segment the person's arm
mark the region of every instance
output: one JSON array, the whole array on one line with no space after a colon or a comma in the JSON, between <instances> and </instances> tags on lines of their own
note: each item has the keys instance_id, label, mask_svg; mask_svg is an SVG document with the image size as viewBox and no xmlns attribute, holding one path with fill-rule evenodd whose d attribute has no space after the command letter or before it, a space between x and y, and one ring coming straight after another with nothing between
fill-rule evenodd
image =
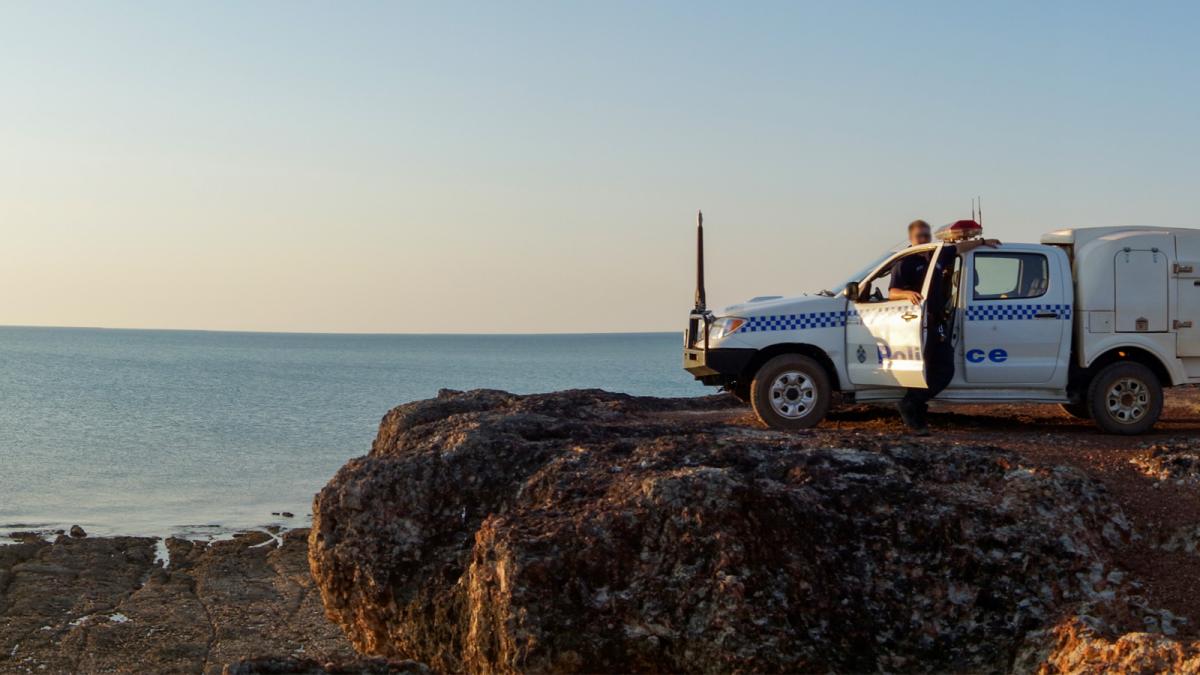
<instances>
[{"instance_id":1,"label":"person's arm","mask_svg":"<svg viewBox=\"0 0 1200 675\"><path fill-rule=\"evenodd\" d=\"M888 299L893 301L896 300L909 300L914 305L918 304L922 301L922 297L919 292L897 288L890 288Z\"/></svg>"},{"instance_id":2,"label":"person's arm","mask_svg":"<svg viewBox=\"0 0 1200 675\"><path fill-rule=\"evenodd\" d=\"M922 298L919 291L913 289L914 286L919 286L919 282L914 281L915 271L913 264L917 259L913 256L908 256L897 261L893 267L891 281L888 294L888 300L892 301L901 300L907 300L915 304L920 304Z\"/></svg>"}]
</instances>

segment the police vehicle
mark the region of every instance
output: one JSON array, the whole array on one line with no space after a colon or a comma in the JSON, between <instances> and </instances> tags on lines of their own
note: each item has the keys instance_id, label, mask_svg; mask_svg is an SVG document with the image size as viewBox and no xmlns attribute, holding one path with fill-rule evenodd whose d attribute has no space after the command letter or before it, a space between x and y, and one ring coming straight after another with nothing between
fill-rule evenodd
<instances>
[{"instance_id":1,"label":"police vehicle","mask_svg":"<svg viewBox=\"0 0 1200 675\"><path fill-rule=\"evenodd\" d=\"M1043 235L1040 244L1010 244L976 248L955 259L947 310L955 344L956 371L952 383L934 400L965 403L1010 402L1059 404L1070 415L1090 419L1105 432L1134 435L1150 429L1161 415L1164 387L1200 382L1200 230L1146 227L1060 229ZM804 429L820 423L834 403L898 401L906 387L926 387L922 349L931 307L887 299L892 266L903 256L937 254L946 244L982 236L982 226L970 219L937 230L935 243L890 251L848 278L839 289L794 297L764 296L714 312L706 308L703 269L703 220L698 225L696 302L685 332L683 368L706 385L720 386L751 405L760 420L774 429ZM921 295L927 297L934 267L930 265Z\"/></svg>"}]
</instances>

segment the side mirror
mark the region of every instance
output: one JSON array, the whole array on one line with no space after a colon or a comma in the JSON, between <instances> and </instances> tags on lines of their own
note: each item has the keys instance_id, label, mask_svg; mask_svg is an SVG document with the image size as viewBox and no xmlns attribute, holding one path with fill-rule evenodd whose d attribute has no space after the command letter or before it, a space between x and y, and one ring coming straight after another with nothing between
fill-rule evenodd
<instances>
[{"instance_id":1,"label":"side mirror","mask_svg":"<svg viewBox=\"0 0 1200 675\"><path fill-rule=\"evenodd\" d=\"M843 292L843 295L852 301L856 301L859 296L860 292L859 282L848 282Z\"/></svg>"}]
</instances>

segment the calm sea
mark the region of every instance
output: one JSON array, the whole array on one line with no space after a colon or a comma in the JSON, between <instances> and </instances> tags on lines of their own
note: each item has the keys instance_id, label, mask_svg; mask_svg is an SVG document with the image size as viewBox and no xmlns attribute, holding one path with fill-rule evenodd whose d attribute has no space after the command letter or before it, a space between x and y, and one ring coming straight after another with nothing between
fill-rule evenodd
<instances>
[{"instance_id":1,"label":"calm sea","mask_svg":"<svg viewBox=\"0 0 1200 675\"><path fill-rule=\"evenodd\" d=\"M497 388L524 393L590 386L641 395L684 396L711 393L681 370L679 334L618 334L521 336L284 334L0 327L0 535L15 530L83 526L90 534L201 535L275 523L298 527L307 523L312 497L347 459L367 453L382 414L398 404L435 395L439 388ZM290 520L271 513L294 512Z\"/></svg>"}]
</instances>

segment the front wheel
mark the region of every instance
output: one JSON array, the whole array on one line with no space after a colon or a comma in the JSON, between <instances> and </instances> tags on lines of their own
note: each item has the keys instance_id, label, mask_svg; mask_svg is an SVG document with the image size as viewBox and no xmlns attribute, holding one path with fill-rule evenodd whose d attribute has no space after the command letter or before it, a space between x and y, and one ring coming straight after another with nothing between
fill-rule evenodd
<instances>
[{"instance_id":1,"label":"front wheel","mask_svg":"<svg viewBox=\"0 0 1200 675\"><path fill-rule=\"evenodd\" d=\"M758 418L769 428L783 430L795 430L813 427L824 418L830 406L832 394L828 375L822 366L812 358L797 354L784 354L773 358L764 364L755 374L750 387L751 403Z\"/></svg>"},{"instance_id":2,"label":"front wheel","mask_svg":"<svg viewBox=\"0 0 1200 675\"><path fill-rule=\"evenodd\" d=\"M1147 367L1139 363L1126 361L1112 364L1101 370L1089 385L1087 401L1092 418L1099 428L1108 433L1131 435L1143 433L1151 428L1157 421L1161 413L1163 404L1163 390L1157 376Z\"/></svg>"}]
</instances>

